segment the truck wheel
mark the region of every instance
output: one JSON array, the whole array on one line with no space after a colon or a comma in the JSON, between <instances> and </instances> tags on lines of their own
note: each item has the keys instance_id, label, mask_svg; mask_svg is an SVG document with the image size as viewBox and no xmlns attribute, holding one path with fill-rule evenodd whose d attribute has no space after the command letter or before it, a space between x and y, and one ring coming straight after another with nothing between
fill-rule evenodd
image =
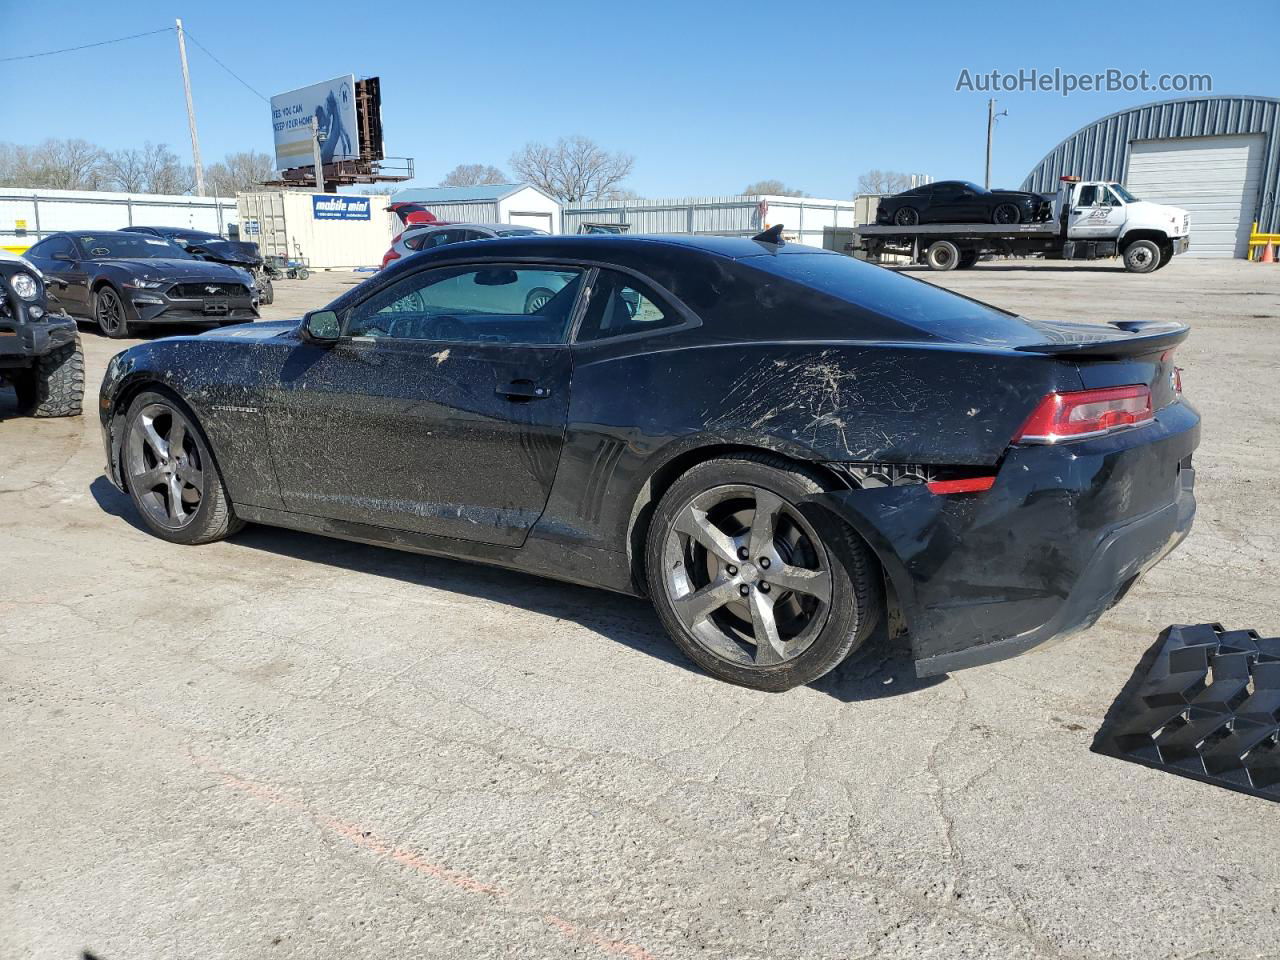
<instances>
[{"instance_id":1,"label":"truck wheel","mask_svg":"<svg viewBox=\"0 0 1280 960\"><path fill-rule=\"evenodd\" d=\"M1160 246L1161 255L1161 259L1156 269L1163 269L1174 258L1174 248L1172 243L1166 242Z\"/></svg>"},{"instance_id":2,"label":"truck wheel","mask_svg":"<svg viewBox=\"0 0 1280 960\"><path fill-rule=\"evenodd\" d=\"M914 208L906 207L902 207L894 214L894 221L896 225L905 226L913 226L919 224L919 214Z\"/></svg>"},{"instance_id":3,"label":"truck wheel","mask_svg":"<svg viewBox=\"0 0 1280 960\"><path fill-rule=\"evenodd\" d=\"M996 224L1010 225L1019 223L1021 219L1021 212L1015 204L1005 203L995 206L992 217L992 222Z\"/></svg>"},{"instance_id":4,"label":"truck wheel","mask_svg":"<svg viewBox=\"0 0 1280 960\"><path fill-rule=\"evenodd\" d=\"M961 253L959 260L957 264L957 269L969 269L975 266L978 260L978 254L974 251L966 251Z\"/></svg>"},{"instance_id":5,"label":"truck wheel","mask_svg":"<svg viewBox=\"0 0 1280 960\"><path fill-rule=\"evenodd\" d=\"M930 268L936 271L948 271L956 268L960 260L960 252L956 244L947 240L939 240L930 245L926 252L926 260Z\"/></svg>"},{"instance_id":6,"label":"truck wheel","mask_svg":"<svg viewBox=\"0 0 1280 960\"><path fill-rule=\"evenodd\" d=\"M84 358L78 337L74 343L64 345L37 359L33 368L13 380L20 410L35 417L46 418L77 416L81 414L85 380Z\"/></svg>"},{"instance_id":7,"label":"truck wheel","mask_svg":"<svg viewBox=\"0 0 1280 960\"><path fill-rule=\"evenodd\" d=\"M93 316L101 331L109 338L120 339L128 336L129 328L123 301L111 286L103 286L93 293Z\"/></svg>"},{"instance_id":8,"label":"truck wheel","mask_svg":"<svg viewBox=\"0 0 1280 960\"><path fill-rule=\"evenodd\" d=\"M1159 246L1152 240L1142 239L1134 241L1125 248L1123 255L1125 268L1128 272L1139 273L1149 273L1159 268L1162 256Z\"/></svg>"}]
</instances>

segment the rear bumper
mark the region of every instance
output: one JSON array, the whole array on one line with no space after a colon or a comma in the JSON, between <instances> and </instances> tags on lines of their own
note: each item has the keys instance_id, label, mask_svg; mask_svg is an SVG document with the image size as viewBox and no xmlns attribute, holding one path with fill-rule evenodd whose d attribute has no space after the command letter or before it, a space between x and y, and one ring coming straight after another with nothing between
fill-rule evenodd
<instances>
[{"instance_id":1,"label":"rear bumper","mask_svg":"<svg viewBox=\"0 0 1280 960\"><path fill-rule=\"evenodd\" d=\"M882 561L906 622L918 675L925 676L1006 659L1051 640L1087 628L1143 574L1179 544L1190 531L1195 511L1193 455L1199 440L1199 416L1182 402L1164 408L1151 425L1107 437L1059 446L1011 448L1001 466L994 487L986 493L936 497L922 485L850 491L824 495L826 505L858 529Z\"/></svg>"}]
</instances>

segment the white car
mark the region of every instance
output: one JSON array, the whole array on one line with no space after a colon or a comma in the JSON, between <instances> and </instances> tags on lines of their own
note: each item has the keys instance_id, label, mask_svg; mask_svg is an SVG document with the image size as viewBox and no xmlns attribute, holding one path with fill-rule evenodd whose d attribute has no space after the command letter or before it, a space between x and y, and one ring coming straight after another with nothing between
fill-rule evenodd
<instances>
[{"instance_id":1,"label":"white car","mask_svg":"<svg viewBox=\"0 0 1280 960\"><path fill-rule=\"evenodd\" d=\"M547 235L546 231L531 227L503 224L461 223L431 223L417 225L411 224L397 237L383 259L382 264L383 269L394 261L419 251L447 244L500 237Z\"/></svg>"}]
</instances>

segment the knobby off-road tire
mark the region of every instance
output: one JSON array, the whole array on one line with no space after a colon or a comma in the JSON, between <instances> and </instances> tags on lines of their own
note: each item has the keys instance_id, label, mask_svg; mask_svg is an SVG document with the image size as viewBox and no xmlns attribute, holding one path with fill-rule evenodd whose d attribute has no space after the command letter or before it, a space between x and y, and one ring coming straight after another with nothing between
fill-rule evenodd
<instances>
[{"instance_id":1,"label":"knobby off-road tire","mask_svg":"<svg viewBox=\"0 0 1280 960\"><path fill-rule=\"evenodd\" d=\"M870 550L850 528L822 509L801 504L825 489L819 477L802 467L768 455L742 454L708 461L690 469L665 493L652 519L646 546L646 574L649 593L663 626L688 657L712 675L732 683L768 691L781 691L816 680L836 667L871 634L883 607L879 566Z\"/></svg>"},{"instance_id":2,"label":"knobby off-road tire","mask_svg":"<svg viewBox=\"0 0 1280 960\"><path fill-rule=\"evenodd\" d=\"M21 412L37 417L46 418L79 416L82 411L85 380L84 358L78 336L73 343L64 345L37 359L36 364L13 379Z\"/></svg>"},{"instance_id":3,"label":"knobby off-road tire","mask_svg":"<svg viewBox=\"0 0 1280 960\"><path fill-rule=\"evenodd\" d=\"M169 393L145 391L132 401L126 416L121 453L121 468L131 499L149 530L162 539L185 545L203 544L229 537L245 524L236 518L206 437L188 407Z\"/></svg>"}]
</instances>

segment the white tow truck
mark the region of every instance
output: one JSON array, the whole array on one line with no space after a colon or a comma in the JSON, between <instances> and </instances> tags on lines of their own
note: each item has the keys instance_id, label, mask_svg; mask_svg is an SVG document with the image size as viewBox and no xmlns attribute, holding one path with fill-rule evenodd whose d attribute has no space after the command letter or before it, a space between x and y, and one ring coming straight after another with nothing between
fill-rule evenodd
<instances>
[{"instance_id":1,"label":"white tow truck","mask_svg":"<svg viewBox=\"0 0 1280 960\"><path fill-rule=\"evenodd\" d=\"M924 224L909 226L867 224L857 228L852 251L873 258L888 254L910 257L912 262L928 264L934 270L966 269L975 265L981 257L991 255L1076 260L1122 257L1127 272L1150 273L1166 265L1176 255L1188 250L1190 242L1190 216L1184 209L1136 199L1118 182L1084 181L1074 176L1062 176L1056 200L1056 216L1044 222L1016 224L964 223Z\"/></svg>"}]
</instances>

